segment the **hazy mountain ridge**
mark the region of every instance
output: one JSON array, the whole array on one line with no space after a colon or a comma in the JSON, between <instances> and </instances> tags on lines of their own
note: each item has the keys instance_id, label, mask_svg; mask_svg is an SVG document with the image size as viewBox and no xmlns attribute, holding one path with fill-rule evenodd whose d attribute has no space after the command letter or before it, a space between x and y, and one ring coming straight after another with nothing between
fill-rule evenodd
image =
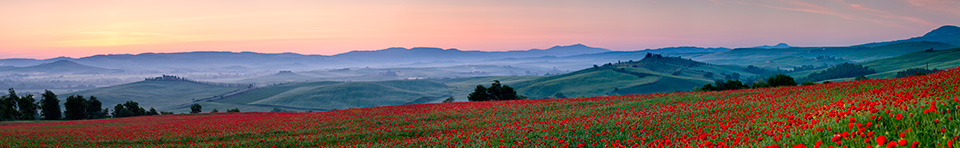
<instances>
[{"instance_id":1,"label":"hazy mountain ridge","mask_svg":"<svg viewBox=\"0 0 960 148\"><path fill-rule=\"evenodd\" d=\"M67 60L57 60L57 61L48 63L44 63L32 66L22 67L14 67L0 68L0 72L5 73L37 73L60 74L95 74L112 73L116 73L123 72L123 70L109 69L91 66L81 64Z\"/></svg>"},{"instance_id":2,"label":"hazy mountain ridge","mask_svg":"<svg viewBox=\"0 0 960 148\"><path fill-rule=\"evenodd\" d=\"M946 25L935 29L923 35L924 36L915 37L907 39L891 41L883 42L877 42L858 45L856 46L879 46L897 43L908 42L926 41L947 43L960 46L960 27L952 25Z\"/></svg>"},{"instance_id":3,"label":"hazy mountain ridge","mask_svg":"<svg viewBox=\"0 0 960 148\"><path fill-rule=\"evenodd\" d=\"M771 49L788 48L794 47L784 43L779 43L775 45L765 45L753 47L750 48L754 48Z\"/></svg>"}]
</instances>

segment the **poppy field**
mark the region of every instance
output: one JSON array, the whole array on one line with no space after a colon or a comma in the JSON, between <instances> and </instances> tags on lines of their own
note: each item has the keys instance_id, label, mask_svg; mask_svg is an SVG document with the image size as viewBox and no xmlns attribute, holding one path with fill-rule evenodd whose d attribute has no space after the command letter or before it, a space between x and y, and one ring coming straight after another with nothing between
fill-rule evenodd
<instances>
[{"instance_id":1,"label":"poppy field","mask_svg":"<svg viewBox=\"0 0 960 148\"><path fill-rule=\"evenodd\" d=\"M111 119L32 123L0 123L0 147L298 147L811 147L818 148L841 147L940 147L953 148L959 146L960 124L957 120L960 109L960 70L955 69L928 75L894 79L869 80L801 86L709 92L695 92L579 98L425 104L363 108L310 113L215 113L153 116Z\"/></svg>"}]
</instances>

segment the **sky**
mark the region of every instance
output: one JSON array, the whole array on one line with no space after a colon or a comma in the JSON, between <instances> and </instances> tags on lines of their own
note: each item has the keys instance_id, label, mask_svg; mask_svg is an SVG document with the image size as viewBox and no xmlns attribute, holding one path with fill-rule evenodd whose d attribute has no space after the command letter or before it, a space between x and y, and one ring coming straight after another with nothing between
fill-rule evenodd
<instances>
[{"instance_id":1,"label":"sky","mask_svg":"<svg viewBox=\"0 0 960 148\"><path fill-rule=\"evenodd\" d=\"M745 47L786 43L795 46L845 46L880 41L886 41L919 36L942 25L956 25L960 18L960 1L952 0L484 0L480 1L428 0L156 0L2 0L0 4L0 58L50 58L63 56L76 58L101 54L124 54L202 51L247 51L269 53L291 53L330 55L356 50L375 50L393 47L434 47L489 51L522 50L580 43L613 50L635 50L679 46L724 47Z\"/></svg>"}]
</instances>

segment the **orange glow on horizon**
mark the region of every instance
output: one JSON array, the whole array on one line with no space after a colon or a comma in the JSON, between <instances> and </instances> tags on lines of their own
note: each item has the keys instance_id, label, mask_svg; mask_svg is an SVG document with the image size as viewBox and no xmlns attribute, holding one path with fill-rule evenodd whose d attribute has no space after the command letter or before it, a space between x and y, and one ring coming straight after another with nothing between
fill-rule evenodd
<instances>
[{"instance_id":1,"label":"orange glow on horizon","mask_svg":"<svg viewBox=\"0 0 960 148\"><path fill-rule=\"evenodd\" d=\"M699 1L574 1L562 0L545 2L496 0L488 1L451 1L409 0L385 2L360 0L299 1L295 0L261 1L252 0L168 1L7 1L0 3L0 58L49 58L61 56L80 57L102 54L132 54L150 52L225 51L247 51L271 53L287 52L329 55L356 50L374 50L392 47L433 47L491 51L521 50L579 43L616 50L633 50L674 46L742 47L785 42L795 45L847 45L912 37L953 20L960 20L960 14L944 5L954 5L960 7L960 3L933 0L900 2L839 3L834 1L810 2L729 1L725 0Z\"/></svg>"}]
</instances>

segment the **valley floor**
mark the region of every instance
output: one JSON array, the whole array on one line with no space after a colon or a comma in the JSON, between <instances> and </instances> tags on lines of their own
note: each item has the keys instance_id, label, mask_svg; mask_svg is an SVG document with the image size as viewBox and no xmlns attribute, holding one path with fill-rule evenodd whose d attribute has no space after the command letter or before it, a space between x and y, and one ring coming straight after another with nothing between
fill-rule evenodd
<instances>
[{"instance_id":1,"label":"valley floor","mask_svg":"<svg viewBox=\"0 0 960 148\"><path fill-rule=\"evenodd\" d=\"M803 86L711 92L671 93L584 98L421 104L351 109L312 113L215 113L153 116L113 119L31 123L0 123L0 144L4 147L244 147L305 147L309 146L332 147L532 147L536 146L547 147L758 147L772 146L789 147L801 145L807 147L955 147L960 133L958 87L960 83L960 70L956 69L923 76L894 79L871 80Z\"/></svg>"}]
</instances>

